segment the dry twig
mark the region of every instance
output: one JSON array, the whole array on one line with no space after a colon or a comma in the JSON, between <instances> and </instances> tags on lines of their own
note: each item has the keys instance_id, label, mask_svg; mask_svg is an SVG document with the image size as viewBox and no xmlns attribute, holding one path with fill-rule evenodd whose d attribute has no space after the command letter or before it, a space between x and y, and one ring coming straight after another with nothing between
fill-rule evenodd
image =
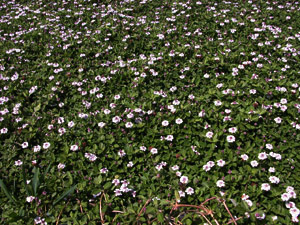
<instances>
[{"instance_id":1,"label":"dry twig","mask_svg":"<svg viewBox=\"0 0 300 225\"><path fill-rule=\"evenodd\" d=\"M146 205L148 205L151 200L152 199L148 199L140 211L136 219L137 222L142 213Z\"/></svg>"},{"instance_id":2,"label":"dry twig","mask_svg":"<svg viewBox=\"0 0 300 225\"><path fill-rule=\"evenodd\" d=\"M67 205L68 205L70 200L68 200L67 204L64 206L60 212L56 221L56 225L58 225L60 217L61 216L63 211Z\"/></svg>"},{"instance_id":3,"label":"dry twig","mask_svg":"<svg viewBox=\"0 0 300 225\"><path fill-rule=\"evenodd\" d=\"M99 207L99 212L101 220L101 223L104 224L105 222L103 218L102 211L102 199L104 194L103 192L100 198Z\"/></svg>"}]
</instances>

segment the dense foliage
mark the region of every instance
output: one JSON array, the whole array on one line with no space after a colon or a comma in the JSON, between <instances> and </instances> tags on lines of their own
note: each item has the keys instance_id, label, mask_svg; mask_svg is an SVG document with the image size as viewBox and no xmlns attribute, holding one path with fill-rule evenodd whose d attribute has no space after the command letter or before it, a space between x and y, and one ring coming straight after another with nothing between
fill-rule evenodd
<instances>
[{"instance_id":1,"label":"dense foliage","mask_svg":"<svg viewBox=\"0 0 300 225\"><path fill-rule=\"evenodd\" d=\"M176 0L72 1L11 1L3 0L0 4L0 178L1 224L210 224L225 224L229 222L239 224L298 224L300 177L299 161L300 139L299 103L300 79L300 11L299 3L294 1L255 0L243 1Z\"/></svg>"}]
</instances>

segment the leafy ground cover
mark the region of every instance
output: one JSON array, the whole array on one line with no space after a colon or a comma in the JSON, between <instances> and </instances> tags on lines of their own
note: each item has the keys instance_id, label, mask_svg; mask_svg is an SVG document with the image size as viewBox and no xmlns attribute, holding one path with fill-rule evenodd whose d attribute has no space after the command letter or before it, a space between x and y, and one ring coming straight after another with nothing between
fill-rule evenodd
<instances>
[{"instance_id":1,"label":"leafy ground cover","mask_svg":"<svg viewBox=\"0 0 300 225\"><path fill-rule=\"evenodd\" d=\"M63 1L12 1L3 0L0 4L0 117L1 224L10 224L289 224L298 223L300 178L299 159L300 142L299 101L300 7L297 1L199 1L187 0Z\"/></svg>"}]
</instances>

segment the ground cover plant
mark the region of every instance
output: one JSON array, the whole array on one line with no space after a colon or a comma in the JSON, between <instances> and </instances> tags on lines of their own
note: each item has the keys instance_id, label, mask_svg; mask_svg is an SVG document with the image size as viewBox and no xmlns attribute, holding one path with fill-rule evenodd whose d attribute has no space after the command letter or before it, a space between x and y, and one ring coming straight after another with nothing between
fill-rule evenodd
<instances>
[{"instance_id":1,"label":"ground cover plant","mask_svg":"<svg viewBox=\"0 0 300 225\"><path fill-rule=\"evenodd\" d=\"M291 224L298 223L300 179L299 175L300 125L299 117L300 49L300 7L297 1L252 0L220 1L167 0L83 1L13 1L3 0L0 5L0 184L1 224Z\"/></svg>"}]
</instances>

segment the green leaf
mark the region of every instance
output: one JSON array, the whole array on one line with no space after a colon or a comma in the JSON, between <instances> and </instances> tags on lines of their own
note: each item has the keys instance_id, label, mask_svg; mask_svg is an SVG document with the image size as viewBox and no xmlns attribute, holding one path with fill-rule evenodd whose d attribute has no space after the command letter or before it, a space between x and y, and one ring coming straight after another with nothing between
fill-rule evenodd
<instances>
[{"instance_id":1,"label":"green leaf","mask_svg":"<svg viewBox=\"0 0 300 225\"><path fill-rule=\"evenodd\" d=\"M180 196L178 191L176 189L175 192L175 197L177 202L180 201Z\"/></svg>"},{"instance_id":2,"label":"green leaf","mask_svg":"<svg viewBox=\"0 0 300 225\"><path fill-rule=\"evenodd\" d=\"M67 190L53 202L53 205L57 204L59 202L64 198L73 193L77 186L77 184L73 186Z\"/></svg>"},{"instance_id":3,"label":"green leaf","mask_svg":"<svg viewBox=\"0 0 300 225\"><path fill-rule=\"evenodd\" d=\"M102 176L100 175L94 179L94 183L96 184L100 184L102 181Z\"/></svg>"},{"instance_id":4,"label":"green leaf","mask_svg":"<svg viewBox=\"0 0 300 225\"><path fill-rule=\"evenodd\" d=\"M109 182L105 183L106 184L102 187L106 190L109 189L111 186L112 185L111 182Z\"/></svg>"},{"instance_id":5,"label":"green leaf","mask_svg":"<svg viewBox=\"0 0 300 225\"><path fill-rule=\"evenodd\" d=\"M39 180L39 168L35 167L34 168L34 175L32 183L33 190L34 192L34 196L36 196L38 187L40 183Z\"/></svg>"},{"instance_id":6,"label":"green leaf","mask_svg":"<svg viewBox=\"0 0 300 225\"><path fill-rule=\"evenodd\" d=\"M158 221L161 223L163 223L164 222L164 218L162 213L159 213L157 216Z\"/></svg>"},{"instance_id":7,"label":"green leaf","mask_svg":"<svg viewBox=\"0 0 300 225\"><path fill-rule=\"evenodd\" d=\"M41 107L41 103L38 104L38 105L34 107L34 112L38 112L39 111Z\"/></svg>"},{"instance_id":8,"label":"green leaf","mask_svg":"<svg viewBox=\"0 0 300 225\"><path fill-rule=\"evenodd\" d=\"M15 198L8 190L6 186L2 180L1 178L0 180L0 185L2 189L6 195L12 202L16 203L17 202Z\"/></svg>"}]
</instances>

